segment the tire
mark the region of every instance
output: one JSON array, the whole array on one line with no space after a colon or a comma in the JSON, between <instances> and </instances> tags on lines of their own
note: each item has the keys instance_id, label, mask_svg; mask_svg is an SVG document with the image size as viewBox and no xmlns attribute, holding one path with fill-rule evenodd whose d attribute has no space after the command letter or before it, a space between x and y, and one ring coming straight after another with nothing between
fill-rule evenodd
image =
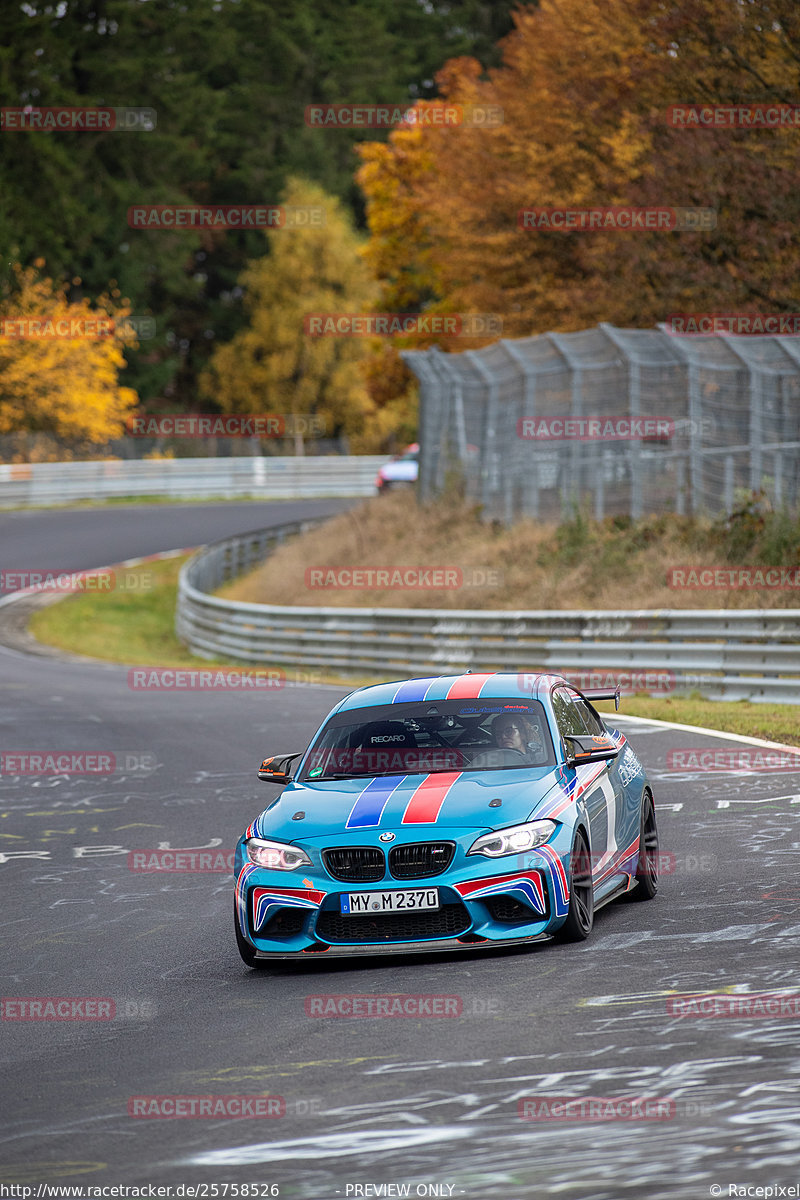
<instances>
[{"instance_id":1,"label":"tire","mask_svg":"<svg viewBox=\"0 0 800 1200\"><path fill-rule=\"evenodd\" d=\"M578 942L586 940L591 933L594 917L594 905L591 860L585 834L579 829L575 834L570 855L569 891L570 895L568 915L564 924L556 931L555 938L562 942Z\"/></svg>"},{"instance_id":2,"label":"tire","mask_svg":"<svg viewBox=\"0 0 800 1200\"><path fill-rule=\"evenodd\" d=\"M635 877L636 883L629 895L632 901L643 901L653 899L658 892L659 856L658 837L653 799L648 791L643 794L640 824L640 832L639 855Z\"/></svg>"},{"instance_id":3,"label":"tire","mask_svg":"<svg viewBox=\"0 0 800 1200\"><path fill-rule=\"evenodd\" d=\"M255 950L242 934L239 923L236 899L234 899L234 926L238 950L243 961L247 966L253 969L261 969L267 966L266 961L257 959L255 954Z\"/></svg>"}]
</instances>

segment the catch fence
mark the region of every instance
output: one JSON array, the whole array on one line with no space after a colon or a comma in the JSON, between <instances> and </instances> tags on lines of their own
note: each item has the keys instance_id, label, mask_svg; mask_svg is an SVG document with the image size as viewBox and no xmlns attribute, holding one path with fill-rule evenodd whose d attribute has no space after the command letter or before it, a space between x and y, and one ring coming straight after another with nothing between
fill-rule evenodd
<instances>
[{"instance_id":1,"label":"catch fence","mask_svg":"<svg viewBox=\"0 0 800 1200\"><path fill-rule=\"evenodd\" d=\"M522 515L554 521L587 505L593 516L624 515L636 518L648 513L711 514L733 511L743 493L763 490L775 506L796 507L800 490L800 340L789 337L711 335L678 337L662 326L652 330L630 330L603 324L592 330L498 341L480 350L446 354L437 348L402 353L420 383L420 497L428 500L458 480L486 515L509 523ZM625 436L627 420L635 431L648 418L662 423L647 436ZM563 436L568 418L579 436ZM606 437L612 426L623 435L618 440Z\"/></svg>"}]
</instances>

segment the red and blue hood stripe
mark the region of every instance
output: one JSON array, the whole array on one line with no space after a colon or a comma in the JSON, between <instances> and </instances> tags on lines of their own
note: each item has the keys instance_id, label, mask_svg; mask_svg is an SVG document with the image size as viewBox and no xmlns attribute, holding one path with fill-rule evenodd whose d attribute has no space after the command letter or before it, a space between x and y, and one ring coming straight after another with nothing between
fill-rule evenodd
<instances>
[{"instance_id":1,"label":"red and blue hood stripe","mask_svg":"<svg viewBox=\"0 0 800 1200\"><path fill-rule=\"evenodd\" d=\"M428 775L413 789L407 801L400 823L405 825L435 823L448 794L463 772L437 772ZM408 776L389 776L372 779L357 797L344 826L347 830L373 828L379 826L385 809L390 799Z\"/></svg>"}]
</instances>

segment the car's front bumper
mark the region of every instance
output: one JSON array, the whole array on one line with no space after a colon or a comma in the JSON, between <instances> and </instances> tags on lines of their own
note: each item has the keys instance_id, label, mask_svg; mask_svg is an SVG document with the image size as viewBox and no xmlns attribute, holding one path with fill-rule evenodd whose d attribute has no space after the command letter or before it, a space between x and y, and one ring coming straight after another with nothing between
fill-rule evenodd
<instances>
[{"instance_id":1,"label":"car's front bumper","mask_svg":"<svg viewBox=\"0 0 800 1200\"><path fill-rule=\"evenodd\" d=\"M237 913L240 931L259 958L348 957L388 953L429 953L522 944L548 937L564 922L568 907L567 874L561 857L552 845L520 856L489 861L473 856L457 870L412 882L383 880L373 884L341 883L310 869L307 877L288 882L286 873L255 866L238 857L236 876ZM405 913L342 915L340 908L341 893L435 888L439 891L440 909Z\"/></svg>"}]
</instances>

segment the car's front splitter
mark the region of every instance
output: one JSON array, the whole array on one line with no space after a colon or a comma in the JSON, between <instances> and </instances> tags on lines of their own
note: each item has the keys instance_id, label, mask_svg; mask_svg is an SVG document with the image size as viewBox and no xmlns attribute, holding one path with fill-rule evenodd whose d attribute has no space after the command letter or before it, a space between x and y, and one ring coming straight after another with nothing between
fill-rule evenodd
<instances>
[{"instance_id":1,"label":"car's front splitter","mask_svg":"<svg viewBox=\"0 0 800 1200\"><path fill-rule=\"evenodd\" d=\"M275 960L306 960L383 955L388 953L399 954L418 954L423 953L483 951L550 941L552 935L544 932L524 937L492 940L480 938L473 940L450 939L438 941L348 944L344 945L319 945L303 950L278 952L255 950L255 958L260 961Z\"/></svg>"}]
</instances>

